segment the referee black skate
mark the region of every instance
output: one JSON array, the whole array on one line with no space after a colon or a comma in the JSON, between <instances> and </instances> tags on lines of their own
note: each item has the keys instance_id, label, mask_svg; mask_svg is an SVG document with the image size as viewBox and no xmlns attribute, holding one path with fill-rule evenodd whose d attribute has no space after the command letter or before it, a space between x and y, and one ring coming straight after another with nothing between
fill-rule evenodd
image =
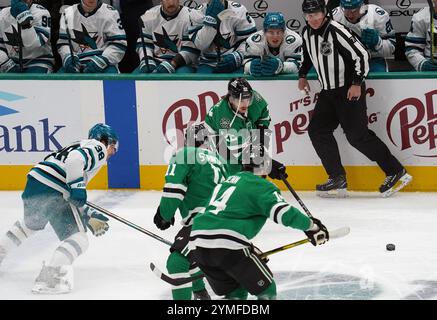
<instances>
[{"instance_id":1,"label":"referee black skate","mask_svg":"<svg viewBox=\"0 0 437 320\"><path fill-rule=\"evenodd\" d=\"M303 60L299 73L299 90L309 91L310 89L306 76L312 65L316 69L322 88L308 128L308 132L313 145L329 177L328 182L316 186L317 194L321 196L347 196L347 183L345 170L342 165L337 143L332 133L340 124L349 143L371 160L376 162L387 176L379 189L383 197L387 197L401 189L413 179L401 164L391 153L385 144L367 126L367 111L364 80L369 70L369 55L365 48L351 33L346 27L328 17L324 0L303 0L302 8L307 24L303 30Z\"/></svg>"}]
</instances>

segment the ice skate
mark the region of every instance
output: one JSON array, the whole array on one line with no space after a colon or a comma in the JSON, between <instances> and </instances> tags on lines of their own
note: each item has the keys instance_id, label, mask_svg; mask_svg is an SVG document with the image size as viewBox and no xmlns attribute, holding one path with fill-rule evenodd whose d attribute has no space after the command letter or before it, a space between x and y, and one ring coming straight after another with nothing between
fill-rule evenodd
<instances>
[{"instance_id":1,"label":"ice skate","mask_svg":"<svg viewBox=\"0 0 437 320\"><path fill-rule=\"evenodd\" d=\"M1 244L0 247L0 266L2 262L6 256L6 250Z\"/></svg>"},{"instance_id":2,"label":"ice skate","mask_svg":"<svg viewBox=\"0 0 437 320\"><path fill-rule=\"evenodd\" d=\"M73 288L73 268L71 265L67 266L52 267L46 266L43 262L43 266L40 273L35 281L32 293L37 294L62 294L69 293Z\"/></svg>"},{"instance_id":3,"label":"ice skate","mask_svg":"<svg viewBox=\"0 0 437 320\"><path fill-rule=\"evenodd\" d=\"M384 198L389 197L393 194L401 190L402 189L412 181L412 176L408 174L404 167L401 171L394 175L387 176L384 181L382 185L380 186L379 190Z\"/></svg>"},{"instance_id":4,"label":"ice skate","mask_svg":"<svg viewBox=\"0 0 437 320\"><path fill-rule=\"evenodd\" d=\"M207 290L205 289L199 291L193 292L193 300L211 300L211 298Z\"/></svg>"},{"instance_id":5,"label":"ice skate","mask_svg":"<svg viewBox=\"0 0 437 320\"><path fill-rule=\"evenodd\" d=\"M322 184L316 185L316 192L317 196L324 198L343 198L347 197L347 183L346 178L343 174L338 176L328 177L328 181Z\"/></svg>"}]
</instances>

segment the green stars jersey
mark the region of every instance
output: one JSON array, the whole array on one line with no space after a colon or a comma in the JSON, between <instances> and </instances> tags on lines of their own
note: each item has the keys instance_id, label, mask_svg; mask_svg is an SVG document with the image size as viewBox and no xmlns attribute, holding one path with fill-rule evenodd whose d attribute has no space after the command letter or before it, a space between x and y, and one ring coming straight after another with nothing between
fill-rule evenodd
<instances>
[{"instance_id":1,"label":"green stars jersey","mask_svg":"<svg viewBox=\"0 0 437 320\"><path fill-rule=\"evenodd\" d=\"M241 171L241 166L237 160L241 158L241 151L250 141L250 130L260 127L268 128L271 120L266 100L255 90L253 92L253 100L249 107L246 115L243 115L233 110L227 99L222 99L210 109L205 119L205 126L208 130L210 134L221 135L225 135L227 148L232 152L232 156L236 159L228 159L230 175Z\"/></svg>"},{"instance_id":2,"label":"green stars jersey","mask_svg":"<svg viewBox=\"0 0 437 320\"><path fill-rule=\"evenodd\" d=\"M190 147L184 147L177 152L172 158L168 167L165 178L165 183L162 197L160 203L160 211L161 215L165 220L170 221L175 214L176 210L179 209L184 225L190 225L194 216L199 212L203 212L204 208L208 201L215 186L227 177L227 170L221 157L217 154L206 149Z\"/></svg>"},{"instance_id":3,"label":"green stars jersey","mask_svg":"<svg viewBox=\"0 0 437 320\"><path fill-rule=\"evenodd\" d=\"M245 116L235 112L229 104L227 99L222 99L210 109L205 119L206 126L211 133L218 134L221 129L234 129L238 131L245 129L251 130L261 126L268 128L271 120L267 106L268 106L266 101L255 89L253 92L253 101L248 108L247 115ZM231 121L232 123L232 127L230 127Z\"/></svg>"},{"instance_id":4,"label":"green stars jersey","mask_svg":"<svg viewBox=\"0 0 437 320\"><path fill-rule=\"evenodd\" d=\"M311 223L309 218L298 210L287 203L276 186L270 182L249 172L245 171L228 177L224 182L216 186L211 197L210 201L203 214L199 214L193 221L189 247L192 251L196 247L238 249L244 248L250 245L250 240L258 234L268 218L279 224L305 231L310 227Z\"/></svg>"}]
</instances>

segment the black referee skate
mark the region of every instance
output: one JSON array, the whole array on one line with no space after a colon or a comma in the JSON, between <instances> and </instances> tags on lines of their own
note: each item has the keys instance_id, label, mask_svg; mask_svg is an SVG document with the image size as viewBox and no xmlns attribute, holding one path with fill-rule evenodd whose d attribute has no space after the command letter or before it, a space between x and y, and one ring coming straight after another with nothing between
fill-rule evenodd
<instances>
[{"instance_id":1,"label":"black referee skate","mask_svg":"<svg viewBox=\"0 0 437 320\"><path fill-rule=\"evenodd\" d=\"M408 174L405 168L404 167L401 171L394 175L387 176L384 181L382 185L380 186L379 190L382 194L382 197L388 197L397 192L403 188L412 181L412 176Z\"/></svg>"},{"instance_id":2,"label":"black referee skate","mask_svg":"<svg viewBox=\"0 0 437 320\"><path fill-rule=\"evenodd\" d=\"M331 198L335 197L339 198L343 198L347 197L347 183L345 175L340 175L334 176L329 177L327 181L323 184L316 185L316 194L321 197L327 198Z\"/></svg>"}]
</instances>

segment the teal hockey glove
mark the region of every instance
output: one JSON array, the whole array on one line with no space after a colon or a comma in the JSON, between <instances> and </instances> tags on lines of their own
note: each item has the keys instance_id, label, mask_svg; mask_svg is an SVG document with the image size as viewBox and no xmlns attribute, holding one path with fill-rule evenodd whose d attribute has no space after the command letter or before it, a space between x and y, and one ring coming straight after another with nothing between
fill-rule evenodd
<instances>
[{"instance_id":1,"label":"teal hockey glove","mask_svg":"<svg viewBox=\"0 0 437 320\"><path fill-rule=\"evenodd\" d=\"M171 63L167 61L162 61L155 70L154 73L175 73L175 71L176 71L174 67Z\"/></svg>"},{"instance_id":2,"label":"teal hockey glove","mask_svg":"<svg viewBox=\"0 0 437 320\"><path fill-rule=\"evenodd\" d=\"M82 178L80 179L72 182L68 184L68 185L70 189L70 196L69 200L74 206L78 207L82 207L86 204L87 198L86 186Z\"/></svg>"},{"instance_id":3,"label":"teal hockey glove","mask_svg":"<svg viewBox=\"0 0 437 320\"><path fill-rule=\"evenodd\" d=\"M368 29L363 29L361 35L361 42L368 48L374 51L376 47L379 46L381 39L378 31L372 29L366 28Z\"/></svg>"},{"instance_id":4,"label":"teal hockey glove","mask_svg":"<svg viewBox=\"0 0 437 320\"><path fill-rule=\"evenodd\" d=\"M85 215L84 218L86 225L93 235L98 237L104 234L108 231L109 227L108 223L106 222L110 220L105 216L102 214L97 213L97 211L87 206L84 210Z\"/></svg>"},{"instance_id":5,"label":"teal hockey glove","mask_svg":"<svg viewBox=\"0 0 437 320\"><path fill-rule=\"evenodd\" d=\"M217 73L231 73L235 71L241 66L243 59L242 54L236 51L230 54L228 54L224 55L222 60L217 63L216 70Z\"/></svg>"},{"instance_id":6,"label":"teal hockey glove","mask_svg":"<svg viewBox=\"0 0 437 320\"><path fill-rule=\"evenodd\" d=\"M84 73L103 73L106 68L107 68L109 63L108 63L107 59L101 56L93 56L89 62L86 65L85 70L84 68Z\"/></svg>"},{"instance_id":7,"label":"teal hockey glove","mask_svg":"<svg viewBox=\"0 0 437 320\"><path fill-rule=\"evenodd\" d=\"M250 74L253 76L257 77L262 76L262 66L261 59L259 58L254 58L250 63Z\"/></svg>"},{"instance_id":8,"label":"teal hockey glove","mask_svg":"<svg viewBox=\"0 0 437 320\"><path fill-rule=\"evenodd\" d=\"M264 58L261 63L262 75L265 76L271 76L276 75L282 72L283 67L283 63L280 59L273 57L269 57L269 56Z\"/></svg>"},{"instance_id":9,"label":"teal hockey glove","mask_svg":"<svg viewBox=\"0 0 437 320\"><path fill-rule=\"evenodd\" d=\"M29 10L29 9L28 5L24 2L20 0L12 0L11 3L11 7L10 11L12 16L17 20L17 22L25 28L30 27L30 25L33 19L33 16Z\"/></svg>"}]
</instances>

